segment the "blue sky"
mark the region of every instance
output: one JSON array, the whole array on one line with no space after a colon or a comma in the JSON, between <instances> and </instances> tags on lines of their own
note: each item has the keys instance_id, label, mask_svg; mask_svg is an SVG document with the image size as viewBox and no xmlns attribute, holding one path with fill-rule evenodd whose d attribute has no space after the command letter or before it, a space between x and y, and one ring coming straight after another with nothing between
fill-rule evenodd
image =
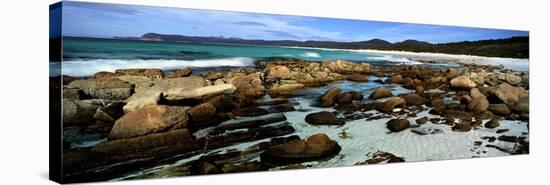
<instances>
[{"instance_id":1,"label":"blue sky","mask_svg":"<svg viewBox=\"0 0 550 185\"><path fill-rule=\"evenodd\" d=\"M193 36L213 36L236 37L247 39L286 40L317 40L340 41L362 41L377 38L393 42L398 42L408 39L412 39L436 43L502 38L507 38L513 36L527 36L529 32L523 31L445 26L372 21L306 17L218 11L199 10L176 8L170 8L130 5L104 4L65 1L63 5L63 35L70 36L104 37L123 36L133 36L137 37L150 32L166 34L177 34Z\"/></svg>"}]
</instances>

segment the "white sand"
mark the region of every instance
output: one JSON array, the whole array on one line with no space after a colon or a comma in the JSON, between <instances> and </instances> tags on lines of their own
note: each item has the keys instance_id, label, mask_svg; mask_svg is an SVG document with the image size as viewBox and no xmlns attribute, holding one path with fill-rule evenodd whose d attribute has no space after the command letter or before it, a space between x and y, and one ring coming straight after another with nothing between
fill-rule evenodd
<instances>
[{"instance_id":1,"label":"white sand","mask_svg":"<svg viewBox=\"0 0 550 185\"><path fill-rule=\"evenodd\" d=\"M473 63L483 65L502 65L506 68L519 71L529 71L529 59L502 58L496 57L487 57L468 55L460 55L437 53L411 52L403 51L391 51L369 50L350 50L348 51L361 52L373 54L387 55L408 58L406 59L417 61L417 60L426 61L449 61L458 63L469 64Z\"/></svg>"}]
</instances>

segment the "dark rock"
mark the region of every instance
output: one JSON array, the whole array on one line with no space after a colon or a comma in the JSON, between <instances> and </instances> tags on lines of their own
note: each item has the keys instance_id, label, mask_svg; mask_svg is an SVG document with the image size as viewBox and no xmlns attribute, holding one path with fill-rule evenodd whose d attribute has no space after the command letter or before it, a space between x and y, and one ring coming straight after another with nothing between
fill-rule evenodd
<instances>
[{"instance_id":1,"label":"dark rock","mask_svg":"<svg viewBox=\"0 0 550 185\"><path fill-rule=\"evenodd\" d=\"M277 105L268 107L267 111L270 113L274 113L285 112L295 111L296 110L293 105L289 104L280 104L282 105Z\"/></svg>"},{"instance_id":2,"label":"dark rock","mask_svg":"<svg viewBox=\"0 0 550 185\"><path fill-rule=\"evenodd\" d=\"M238 116L259 116L268 114L270 113L266 110L265 109L253 106L249 106L251 107L247 107L239 108L233 111L233 115Z\"/></svg>"},{"instance_id":3,"label":"dark rock","mask_svg":"<svg viewBox=\"0 0 550 185\"><path fill-rule=\"evenodd\" d=\"M502 135L498 137L497 140L507 142L512 142L514 143L519 141L519 138L516 136L512 136Z\"/></svg>"},{"instance_id":4,"label":"dark rock","mask_svg":"<svg viewBox=\"0 0 550 185\"><path fill-rule=\"evenodd\" d=\"M433 107L444 107L445 105L442 99L441 98L437 98L430 101L430 106Z\"/></svg>"},{"instance_id":5,"label":"dark rock","mask_svg":"<svg viewBox=\"0 0 550 185\"><path fill-rule=\"evenodd\" d=\"M407 105L417 106L420 105L424 104L427 101L424 98L417 94L405 94L407 95L403 95L402 97L405 101Z\"/></svg>"},{"instance_id":6,"label":"dark rock","mask_svg":"<svg viewBox=\"0 0 550 185\"><path fill-rule=\"evenodd\" d=\"M225 95L218 95L207 100L206 102L209 103L215 107L216 112L228 112L234 109L235 107L235 105L229 97Z\"/></svg>"},{"instance_id":7,"label":"dark rock","mask_svg":"<svg viewBox=\"0 0 550 185\"><path fill-rule=\"evenodd\" d=\"M485 122L485 127L488 128L496 128L500 126L499 122L499 118L495 117L493 118L489 121L486 124Z\"/></svg>"},{"instance_id":8,"label":"dark rock","mask_svg":"<svg viewBox=\"0 0 550 185\"><path fill-rule=\"evenodd\" d=\"M510 114L511 112L509 108L508 108L506 104L490 104L488 108L488 110L492 112L493 114L498 115L505 116Z\"/></svg>"},{"instance_id":9,"label":"dark rock","mask_svg":"<svg viewBox=\"0 0 550 185\"><path fill-rule=\"evenodd\" d=\"M349 76L348 77L347 79L351 81L360 82L367 82L368 80L368 76L363 75L358 73L354 73L356 74L353 74Z\"/></svg>"},{"instance_id":10,"label":"dark rock","mask_svg":"<svg viewBox=\"0 0 550 185\"><path fill-rule=\"evenodd\" d=\"M423 117L416 120L415 121L416 123L420 125L420 124L424 124L427 123L428 119L428 117L426 116Z\"/></svg>"},{"instance_id":11,"label":"dark rock","mask_svg":"<svg viewBox=\"0 0 550 185\"><path fill-rule=\"evenodd\" d=\"M345 92L347 93L338 94L340 95L336 96L336 102L339 104L345 104L352 103L353 99L353 95L351 93Z\"/></svg>"},{"instance_id":12,"label":"dark rock","mask_svg":"<svg viewBox=\"0 0 550 185\"><path fill-rule=\"evenodd\" d=\"M369 97L371 99L378 99L383 98L392 97L393 95L390 90L384 87L379 87L373 91Z\"/></svg>"},{"instance_id":13,"label":"dark rock","mask_svg":"<svg viewBox=\"0 0 550 185\"><path fill-rule=\"evenodd\" d=\"M357 91L349 91L351 92L347 92L350 93L352 96L354 101L355 100L363 100L364 98L363 94L361 92Z\"/></svg>"},{"instance_id":14,"label":"dark rock","mask_svg":"<svg viewBox=\"0 0 550 185\"><path fill-rule=\"evenodd\" d=\"M337 87L334 87L327 91L320 97L321 107L330 107L334 105L335 104L335 100L336 96L337 96L341 93L341 89Z\"/></svg>"},{"instance_id":15,"label":"dark rock","mask_svg":"<svg viewBox=\"0 0 550 185\"><path fill-rule=\"evenodd\" d=\"M341 125L345 124L344 120L337 118L336 115L330 112L324 111L320 112L308 114L305 118L305 121L310 124L315 125Z\"/></svg>"},{"instance_id":16,"label":"dark rock","mask_svg":"<svg viewBox=\"0 0 550 185\"><path fill-rule=\"evenodd\" d=\"M199 122L206 121L213 119L216 113L216 107L209 103L202 103L191 108L188 112L188 113L193 121L195 122Z\"/></svg>"},{"instance_id":17,"label":"dark rock","mask_svg":"<svg viewBox=\"0 0 550 185\"><path fill-rule=\"evenodd\" d=\"M388 129L393 132L399 132L404 130L410 127L410 124L408 120L404 119L390 119L386 124Z\"/></svg>"},{"instance_id":18,"label":"dark rock","mask_svg":"<svg viewBox=\"0 0 550 185\"><path fill-rule=\"evenodd\" d=\"M391 83L399 84L403 83L403 77L400 75L394 75L392 76L387 78L386 82Z\"/></svg>"},{"instance_id":19,"label":"dark rock","mask_svg":"<svg viewBox=\"0 0 550 185\"><path fill-rule=\"evenodd\" d=\"M495 132L498 133L501 134L499 133L504 133L509 131L509 129L500 129Z\"/></svg>"},{"instance_id":20,"label":"dark rock","mask_svg":"<svg viewBox=\"0 0 550 185\"><path fill-rule=\"evenodd\" d=\"M404 99L400 97L394 97L389 99L385 102L376 107L377 110L385 113L390 112L395 108L400 106L401 107L405 105L406 103Z\"/></svg>"},{"instance_id":21,"label":"dark rock","mask_svg":"<svg viewBox=\"0 0 550 185\"><path fill-rule=\"evenodd\" d=\"M305 162L317 160L333 156L340 152L341 148L336 141L332 140L325 134L316 134L307 138L303 140L292 141L288 143L274 146L267 149L262 153L261 152L260 158L262 162L267 163L281 165Z\"/></svg>"},{"instance_id":22,"label":"dark rock","mask_svg":"<svg viewBox=\"0 0 550 185\"><path fill-rule=\"evenodd\" d=\"M472 128L472 126L470 124L466 123L458 123L460 124L455 124L452 128L453 131L458 132L467 132L471 130Z\"/></svg>"},{"instance_id":23,"label":"dark rock","mask_svg":"<svg viewBox=\"0 0 550 185\"><path fill-rule=\"evenodd\" d=\"M118 119L123 116L124 112L123 111L123 106L126 104L123 102L111 102L105 106L97 109L95 114L94 115L94 119L98 120L105 123L113 123Z\"/></svg>"},{"instance_id":24,"label":"dark rock","mask_svg":"<svg viewBox=\"0 0 550 185\"><path fill-rule=\"evenodd\" d=\"M175 72L171 73L166 77L168 78L177 78L190 76L192 73L192 68L190 67L186 67L184 68L183 68Z\"/></svg>"}]
</instances>

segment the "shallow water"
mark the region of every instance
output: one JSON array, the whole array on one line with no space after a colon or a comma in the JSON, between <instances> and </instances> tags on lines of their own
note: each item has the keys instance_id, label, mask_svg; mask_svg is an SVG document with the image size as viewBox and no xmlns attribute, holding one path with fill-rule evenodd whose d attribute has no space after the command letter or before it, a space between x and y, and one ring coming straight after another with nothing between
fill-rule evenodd
<instances>
[{"instance_id":1,"label":"shallow water","mask_svg":"<svg viewBox=\"0 0 550 185\"><path fill-rule=\"evenodd\" d=\"M440 129L444 133L428 135L419 135L414 133L409 129L396 133L391 133L386 127L386 123L391 117L368 121L364 119L349 121L343 126L316 126L308 124L304 121L307 114L322 111L337 111L332 108L323 108L312 106L320 95L332 87L339 87L344 91L359 91L367 97L374 89L383 86L389 88L394 95L413 92L396 85L386 84L380 84L372 81L377 77L370 77L368 82L359 82L343 81L329 84L323 87L305 89L290 99L297 110L283 113L296 131L290 135L298 135L301 139L319 133L325 133L332 139L337 141L342 148L341 152L336 156L327 160L302 163L300 168L336 167L353 165L371 158L374 153L380 151L389 152L397 156L404 158L407 162L456 159L479 157L506 156L510 154L485 146L488 142L480 138L484 136L496 136L503 135L495 133L496 129L481 128L467 132L453 132L451 126L443 124L434 124L429 121L425 124L421 125L420 128L431 128ZM223 153L235 150L241 151L255 144L270 140L264 139L218 149L184 159L172 164L168 164L141 171L115 180L144 177L153 174L163 177L178 176L169 172L170 167L174 167L199 158L210 153ZM510 129L504 135L527 136L523 133L528 133L527 123L518 121L502 120L498 129ZM424 116L431 118L440 116L428 114L429 107L418 113L416 117L398 116L410 121L412 125L416 125L415 120ZM489 144L513 149L514 144L497 140ZM292 168L291 165L269 169L274 170ZM475 146L474 141L483 141L482 146ZM253 157L248 161L259 161L259 157ZM381 114L373 110L365 113ZM270 99L267 95L264 99ZM366 98L364 101L371 101Z\"/></svg>"}]
</instances>

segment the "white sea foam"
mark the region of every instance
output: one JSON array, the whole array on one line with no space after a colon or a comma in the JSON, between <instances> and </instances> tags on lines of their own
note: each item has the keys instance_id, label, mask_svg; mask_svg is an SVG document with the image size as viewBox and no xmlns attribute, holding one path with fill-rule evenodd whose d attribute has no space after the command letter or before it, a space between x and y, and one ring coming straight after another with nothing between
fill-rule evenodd
<instances>
[{"instance_id":1,"label":"white sea foam","mask_svg":"<svg viewBox=\"0 0 550 185\"><path fill-rule=\"evenodd\" d=\"M320 54L313 52L305 52L304 54L303 52L300 56L304 57L315 58L319 58L321 57Z\"/></svg>"},{"instance_id":2,"label":"white sea foam","mask_svg":"<svg viewBox=\"0 0 550 185\"><path fill-rule=\"evenodd\" d=\"M400 63L412 65L422 64L423 63L412 60L408 59L409 58L395 56L389 55L380 55L382 56L368 57L368 59L373 60L380 60L384 61Z\"/></svg>"},{"instance_id":3,"label":"white sea foam","mask_svg":"<svg viewBox=\"0 0 550 185\"><path fill-rule=\"evenodd\" d=\"M235 57L233 58L210 59L200 60L164 60L162 59L146 60L137 59L133 60L106 59L86 60L82 60L66 61L62 62L62 74L73 76L90 76L99 71L106 71L113 72L117 69L134 68L159 68L165 70L171 70L186 67L205 67L228 66L253 66L254 62L254 59L245 57ZM59 63L50 63L50 65L59 65Z\"/></svg>"}]
</instances>

